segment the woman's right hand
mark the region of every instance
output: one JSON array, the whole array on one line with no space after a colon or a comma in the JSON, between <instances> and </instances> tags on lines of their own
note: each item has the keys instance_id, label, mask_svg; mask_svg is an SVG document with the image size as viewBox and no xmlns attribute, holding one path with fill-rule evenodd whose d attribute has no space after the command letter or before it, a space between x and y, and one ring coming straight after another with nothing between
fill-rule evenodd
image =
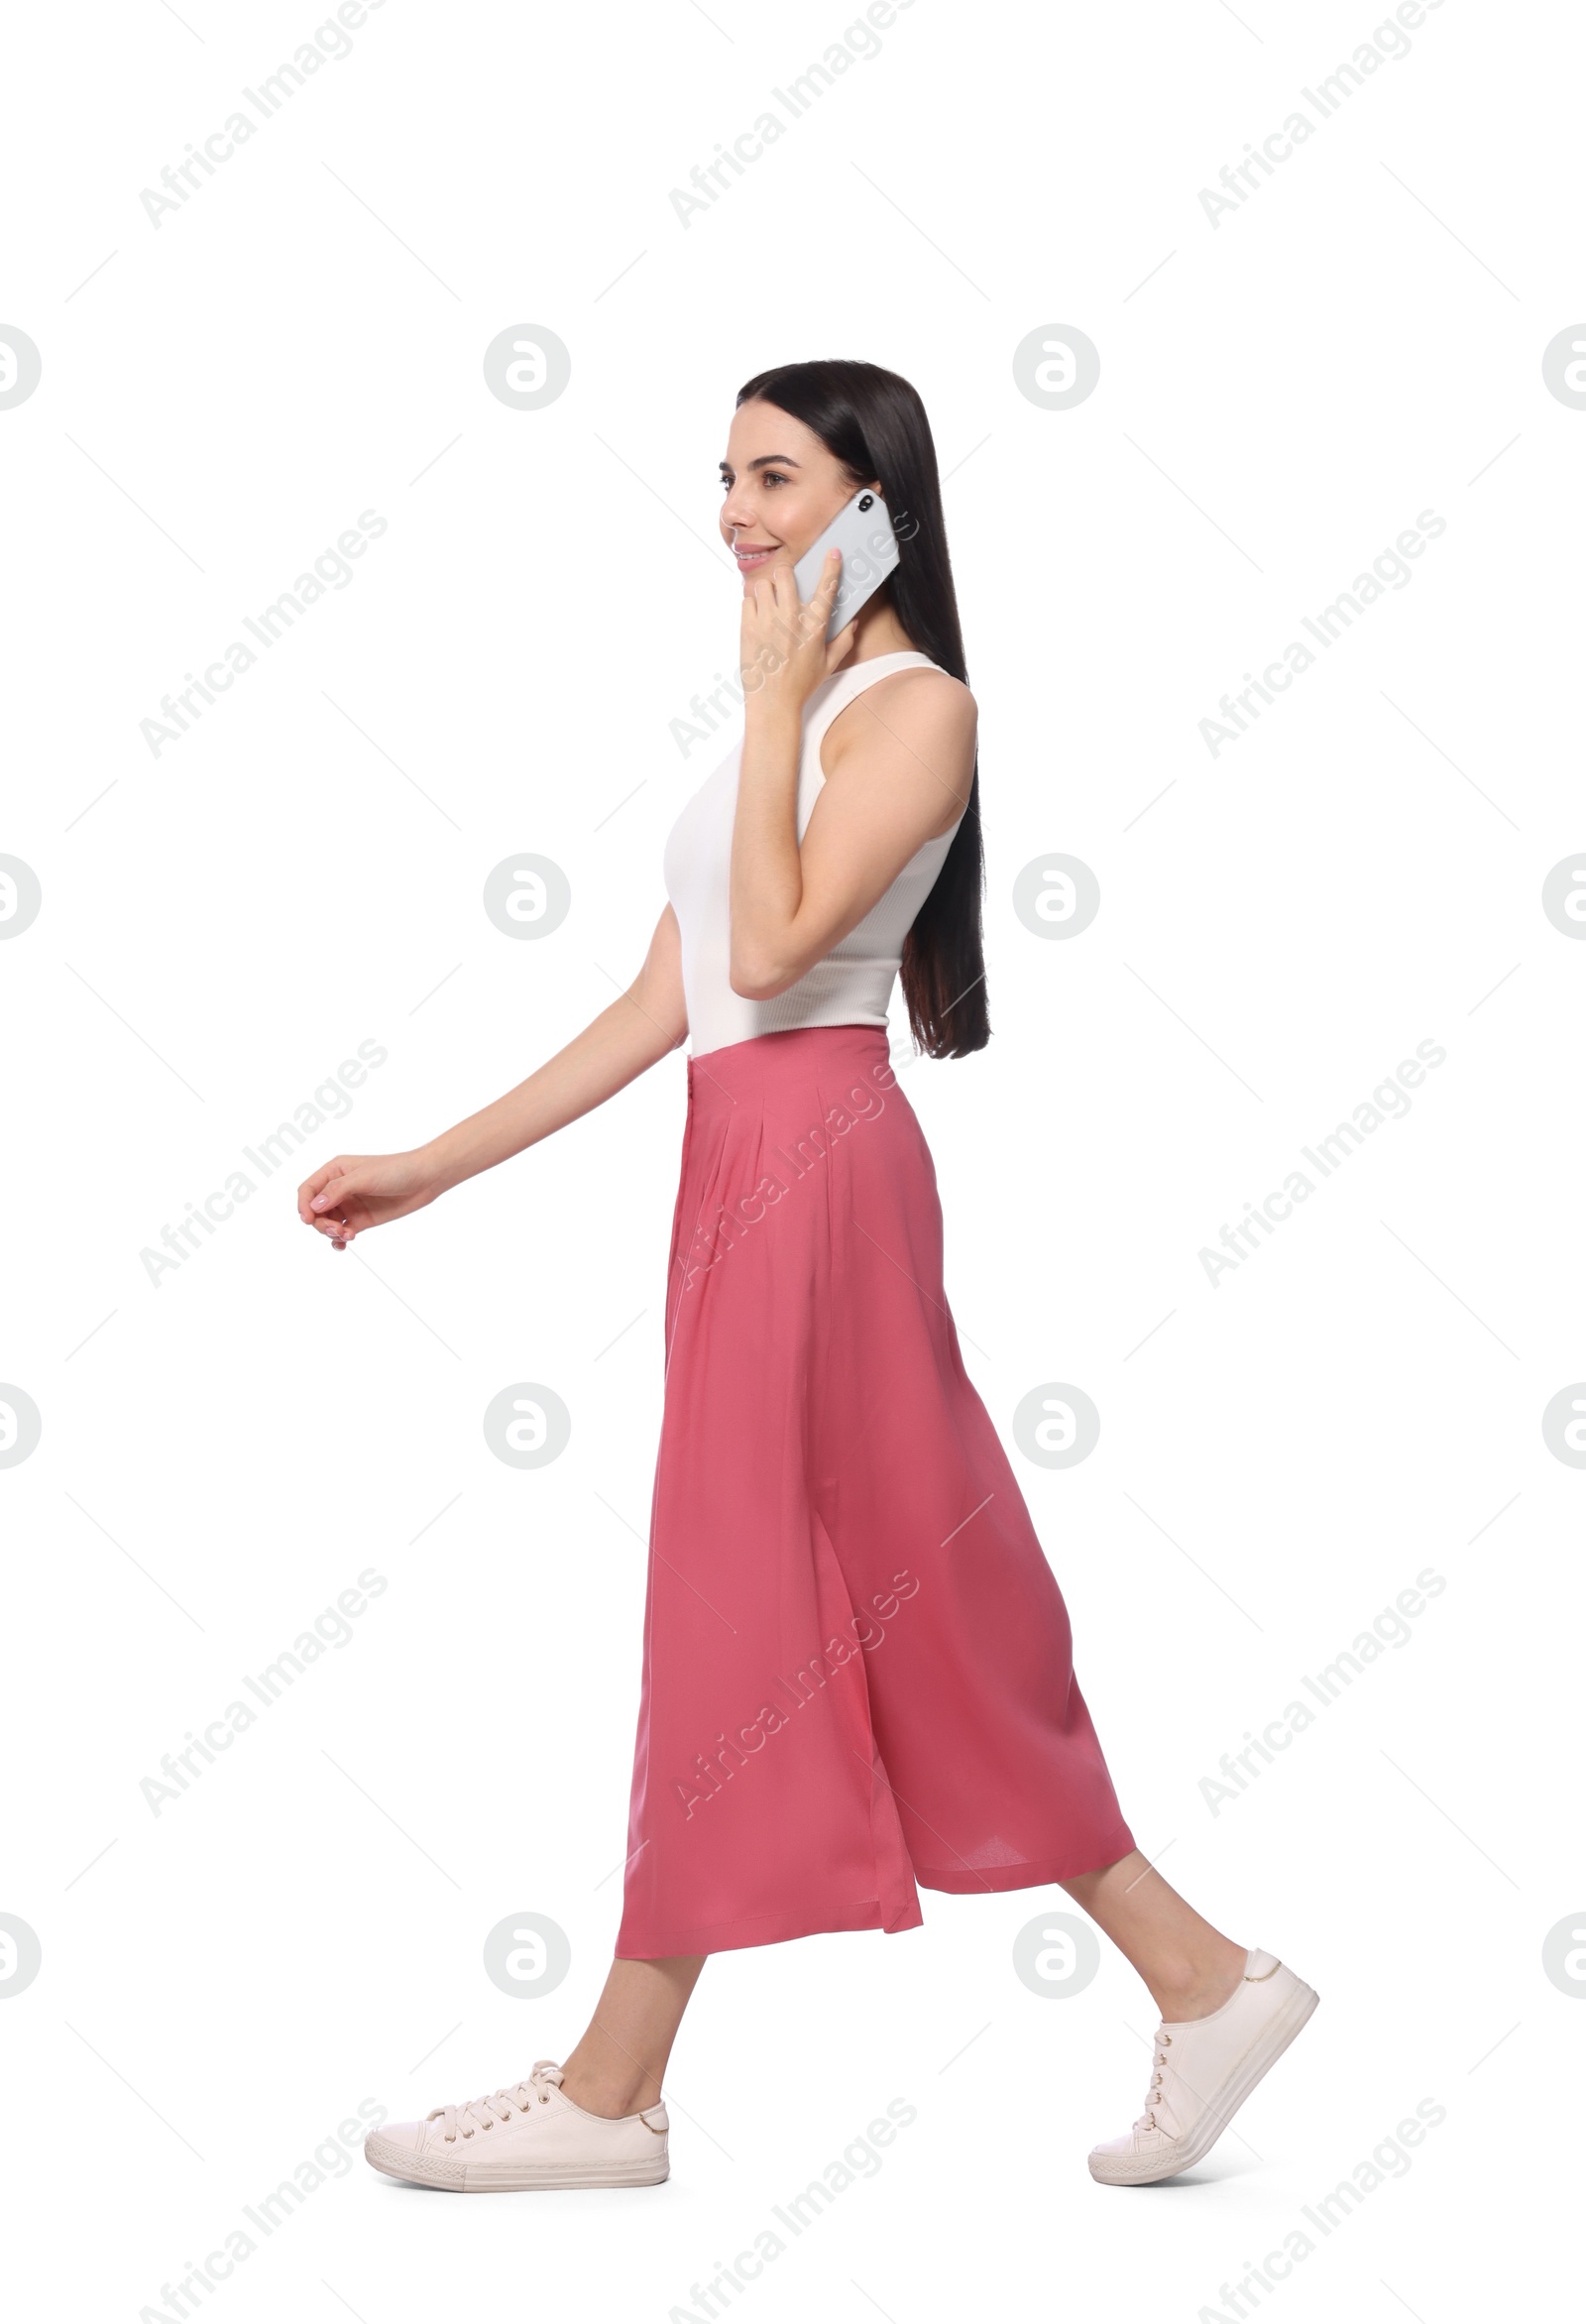
<instances>
[{"instance_id":1,"label":"woman's right hand","mask_svg":"<svg viewBox=\"0 0 1586 2324\"><path fill-rule=\"evenodd\" d=\"M341 1155L321 1167L299 1186L297 1201L300 1220L329 1238L336 1249L346 1248L358 1233L429 1205L445 1188L434 1161L422 1149L407 1153L384 1156Z\"/></svg>"}]
</instances>

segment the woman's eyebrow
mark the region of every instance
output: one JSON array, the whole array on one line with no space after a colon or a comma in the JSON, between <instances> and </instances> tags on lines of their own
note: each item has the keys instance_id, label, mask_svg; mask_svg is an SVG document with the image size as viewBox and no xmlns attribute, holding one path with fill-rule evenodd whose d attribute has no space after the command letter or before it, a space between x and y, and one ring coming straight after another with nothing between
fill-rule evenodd
<instances>
[{"instance_id":1,"label":"woman's eyebrow","mask_svg":"<svg viewBox=\"0 0 1586 2324\"><path fill-rule=\"evenodd\" d=\"M789 456L768 454L752 459L747 465L750 471L772 465L782 467L797 468L800 464ZM720 472L724 474L732 473L729 463L724 460L719 465Z\"/></svg>"}]
</instances>

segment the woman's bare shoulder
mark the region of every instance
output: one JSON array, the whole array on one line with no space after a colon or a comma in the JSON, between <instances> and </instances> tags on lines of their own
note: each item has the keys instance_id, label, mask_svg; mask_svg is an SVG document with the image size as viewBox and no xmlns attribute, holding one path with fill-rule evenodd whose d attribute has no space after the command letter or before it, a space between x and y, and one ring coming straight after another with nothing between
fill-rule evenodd
<instances>
[{"instance_id":1,"label":"woman's bare shoulder","mask_svg":"<svg viewBox=\"0 0 1586 2324\"><path fill-rule=\"evenodd\" d=\"M910 748L961 743L975 734L978 704L967 685L940 666L915 666L875 680L845 706L826 732L833 748L830 760L823 748L823 760L829 767L866 734L883 725ZM862 715L868 703L871 716Z\"/></svg>"}]
</instances>

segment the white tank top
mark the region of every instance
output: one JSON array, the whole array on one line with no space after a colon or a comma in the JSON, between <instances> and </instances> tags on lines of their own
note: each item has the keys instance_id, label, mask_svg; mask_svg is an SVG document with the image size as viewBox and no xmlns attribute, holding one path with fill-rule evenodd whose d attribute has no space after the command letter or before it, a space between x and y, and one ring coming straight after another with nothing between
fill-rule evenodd
<instances>
[{"instance_id":1,"label":"white tank top","mask_svg":"<svg viewBox=\"0 0 1586 2324\"><path fill-rule=\"evenodd\" d=\"M682 969L692 1056L762 1034L811 1025L885 1024L905 937L941 869L963 816L947 832L924 843L867 915L794 985L772 999L757 1001L735 993L730 981L730 882L731 855L742 740L684 806L665 843L664 881L681 931ZM837 714L873 682L907 667L940 667L920 651L906 650L871 657L839 670L815 688L804 708L795 822L801 844L824 778L820 755L822 739Z\"/></svg>"}]
</instances>

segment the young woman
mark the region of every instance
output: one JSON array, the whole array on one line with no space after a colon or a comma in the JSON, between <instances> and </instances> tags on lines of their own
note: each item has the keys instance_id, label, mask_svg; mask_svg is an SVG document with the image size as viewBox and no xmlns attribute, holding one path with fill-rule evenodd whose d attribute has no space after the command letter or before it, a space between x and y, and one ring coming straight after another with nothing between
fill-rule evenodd
<instances>
[{"instance_id":1,"label":"young woman","mask_svg":"<svg viewBox=\"0 0 1586 2324\"><path fill-rule=\"evenodd\" d=\"M740 389L723 463L722 533L742 574L743 740L687 804L665 845L667 902L634 985L519 1087L413 1153L332 1160L299 1189L299 1216L338 1249L588 1113L689 1038L688 1107L666 1294L664 1409L656 1472L624 1906L614 1961L593 2021L571 2054L491 2095L371 2134L367 2158L390 2175L456 2190L655 2183L669 2173L662 2076L689 1997L709 1953L833 1930L919 1925L918 1885L962 1894L1060 1884L1122 1948L1162 2015L1146 2107L1130 2131L1090 2151L1095 2178L1132 2185L1174 2176L1201 2157L1315 2006L1316 1995L1271 1954L1236 1944L1202 1919L1135 1850L1072 1667L1069 1618L1004 1451L964 1367L943 1288L941 1216L929 1148L888 1063L887 1004L899 973L915 1042L934 1059L967 1056L989 1039L980 930L982 869L976 742L930 428L914 388L873 365L834 361L778 367ZM801 604L792 567L861 486L882 496L901 541L901 564L834 641L825 638L841 560Z\"/></svg>"}]
</instances>

